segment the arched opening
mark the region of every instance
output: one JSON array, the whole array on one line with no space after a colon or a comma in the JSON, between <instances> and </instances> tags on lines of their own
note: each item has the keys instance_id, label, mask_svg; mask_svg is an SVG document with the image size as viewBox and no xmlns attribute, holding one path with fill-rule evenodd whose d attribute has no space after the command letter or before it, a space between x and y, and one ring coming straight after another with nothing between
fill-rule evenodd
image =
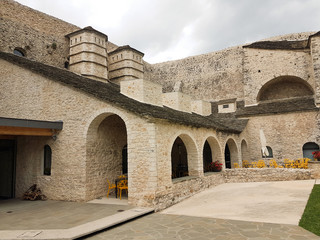
<instances>
[{"instance_id":1,"label":"arched opening","mask_svg":"<svg viewBox=\"0 0 320 240\"><path fill-rule=\"evenodd\" d=\"M172 147L171 154L172 177L172 179L187 176L189 176L188 165L188 156L186 147L184 143L180 137L177 137Z\"/></svg>"},{"instance_id":2,"label":"arched opening","mask_svg":"<svg viewBox=\"0 0 320 240\"><path fill-rule=\"evenodd\" d=\"M298 77L292 76L282 76L275 78L266 83L260 90L257 97L257 101L276 100L286 99L291 98L295 98L307 96L311 96L314 94L313 91L312 87L304 80Z\"/></svg>"},{"instance_id":3,"label":"arched opening","mask_svg":"<svg viewBox=\"0 0 320 240\"><path fill-rule=\"evenodd\" d=\"M313 142L308 142L303 145L303 158L308 158L312 160L314 160L312 152L317 151L319 151L320 150L319 145Z\"/></svg>"},{"instance_id":4,"label":"arched opening","mask_svg":"<svg viewBox=\"0 0 320 240\"><path fill-rule=\"evenodd\" d=\"M221 155L221 149L219 144L216 138L211 136L206 139L203 149L203 170L204 172L208 172L213 171L211 170L209 165L213 162L219 161L221 163L222 158Z\"/></svg>"},{"instance_id":5,"label":"arched opening","mask_svg":"<svg viewBox=\"0 0 320 240\"><path fill-rule=\"evenodd\" d=\"M203 164L204 172L210 172L211 168L210 170L210 165L213 161L212 160L212 153L211 148L208 142L209 141L205 141L204 147L203 150Z\"/></svg>"},{"instance_id":6,"label":"arched opening","mask_svg":"<svg viewBox=\"0 0 320 240\"><path fill-rule=\"evenodd\" d=\"M228 146L229 145L226 145L225 150L225 168L227 168L231 169L231 157L230 150Z\"/></svg>"},{"instance_id":7,"label":"arched opening","mask_svg":"<svg viewBox=\"0 0 320 240\"><path fill-rule=\"evenodd\" d=\"M194 141L191 137L185 134L182 134L176 138L172 146L171 155L172 178L177 178L187 176L199 176L203 171L200 167L199 159L198 155L198 151Z\"/></svg>"},{"instance_id":8,"label":"arched opening","mask_svg":"<svg viewBox=\"0 0 320 240\"><path fill-rule=\"evenodd\" d=\"M117 178L125 172L128 172L127 161L128 163L127 148L127 134L125 122L118 115L105 113L100 115L93 120L89 127L87 135L87 144L86 148L87 152L86 166L87 180L87 199L91 199L107 195L106 194L108 185L107 180L113 184Z\"/></svg>"},{"instance_id":9,"label":"arched opening","mask_svg":"<svg viewBox=\"0 0 320 240\"><path fill-rule=\"evenodd\" d=\"M247 144L248 143L244 140L242 140L241 145L241 155L242 161L245 160L249 160L249 154Z\"/></svg>"},{"instance_id":10,"label":"arched opening","mask_svg":"<svg viewBox=\"0 0 320 240\"><path fill-rule=\"evenodd\" d=\"M229 139L226 144L225 147L225 168L233 168L231 167L235 164L233 163L238 163L238 150L235 141L233 139Z\"/></svg>"}]
</instances>

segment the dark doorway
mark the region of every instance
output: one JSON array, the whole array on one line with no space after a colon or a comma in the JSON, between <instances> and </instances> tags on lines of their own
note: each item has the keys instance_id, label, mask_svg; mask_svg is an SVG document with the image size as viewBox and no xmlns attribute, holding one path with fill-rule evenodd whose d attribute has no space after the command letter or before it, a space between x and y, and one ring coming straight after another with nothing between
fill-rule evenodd
<instances>
[{"instance_id":1,"label":"dark doorway","mask_svg":"<svg viewBox=\"0 0 320 240\"><path fill-rule=\"evenodd\" d=\"M127 174L128 172L128 156L127 145L125 145L122 150L122 172L123 174Z\"/></svg>"},{"instance_id":2,"label":"dark doorway","mask_svg":"<svg viewBox=\"0 0 320 240\"><path fill-rule=\"evenodd\" d=\"M175 141L173 145L171 153L172 173L172 178L178 178L182 177L187 176L189 175L188 170L188 161L187 150L185 146L185 145L180 137L178 137Z\"/></svg>"},{"instance_id":3,"label":"dark doorway","mask_svg":"<svg viewBox=\"0 0 320 240\"><path fill-rule=\"evenodd\" d=\"M14 198L15 176L15 140L0 139L0 199Z\"/></svg>"},{"instance_id":4,"label":"dark doorway","mask_svg":"<svg viewBox=\"0 0 320 240\"><path fill-rule=\"evenodd\" d=\"M225 167L231 169L231 158L230 151L228 145L229 144L226 144L225 151Z\"/></svg>"},{"instance_id":5,"label":"dark doorway","mask_svg":"<svg viewBox=\"0 0 320 240\"><path fill-rule=\"evenodd\" d=\"M203 164L204 172L209 172L210 170L210 165L212 162L212 153L211 148L208 142L209 141L206 141L203 149Z\"/></svg>"}]
</instances>

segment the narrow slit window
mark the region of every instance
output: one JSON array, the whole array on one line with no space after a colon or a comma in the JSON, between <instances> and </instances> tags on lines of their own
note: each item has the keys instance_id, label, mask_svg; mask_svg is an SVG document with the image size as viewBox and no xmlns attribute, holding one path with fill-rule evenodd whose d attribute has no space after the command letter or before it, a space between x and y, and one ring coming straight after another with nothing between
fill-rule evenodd
<instances>
[{"instance_id":1,"label":"narrow slit window","mask_svg":"<svg viewBox=\"0 0 320 240\"><path fill-rule=\"evenodd\" d=\"M52 151L50 146L49 145L45 145L44 148L44 175L46 175L50 176L51 174L52 155Z\"/></svg>"},{"instance_id":2,"label":"narrow slit window","mask_svg":"<svg viewBox=\"0 0 320 240\"><path fill-rule=\"evenodd\" d=\"M229 104L225 104L224 103L223 108L229 108Z\"/></svg>"}]
</instances>

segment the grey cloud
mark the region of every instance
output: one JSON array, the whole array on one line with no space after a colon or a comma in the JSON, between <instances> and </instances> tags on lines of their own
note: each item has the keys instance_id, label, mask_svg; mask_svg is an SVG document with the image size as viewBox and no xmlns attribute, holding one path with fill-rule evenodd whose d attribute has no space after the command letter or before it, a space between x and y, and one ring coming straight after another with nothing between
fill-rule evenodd
<instances>
[{"instance_id":1,"label":"grey cloud","mask_svg":"<svg viewBox=\"0 0 320 240\"><path fill-rule=\"evenodd\" d=\"M58 0L54 1L40 0L18 0L24 4L41 7L48 10L50 14L66 20L81 27L91 25L109 36L109 40L119 45L128 44L146 54L144 59L157 59L154 61L162 61L175 58L174 52L170 53L169 49L174 49L185 36L183 30L188 27L192 27L193 31L187 44L190 40L190 47L186 46L186 54L195 55L218 50L228 47L243 44L247 41L256 41L264 38L291 33L320 30L320 21L318 15L320 11L320 0L265 0L261 1L253 0L137 0L129 2L131 7L116 26L108 29L103 22L114 20L108 18L108 14L123 10L112 7L112 1L106 0L107 7L102 16L98 16L99 22L92 22L92 16L96 13L91 8L95 2L79 1L68 1ZM162 52L169 52L167 56L163 56ZM156 58L162 54L162 58Z\"/></svg>"}]
</instances>

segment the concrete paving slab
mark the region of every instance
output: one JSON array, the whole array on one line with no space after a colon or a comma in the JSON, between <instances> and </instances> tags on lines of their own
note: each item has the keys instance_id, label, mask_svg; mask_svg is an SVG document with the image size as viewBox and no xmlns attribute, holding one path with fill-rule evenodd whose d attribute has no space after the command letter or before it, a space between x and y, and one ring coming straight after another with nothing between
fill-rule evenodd
<instances>
[{"instance_id":1,"label":"concrete paving slab","mask_svg":"<svg viewBox=\"0 0 320 240\"><path fill-rule=\"evenodd\" d=\"M163 214L155 213L129 222L125 224L81 239L92 240L99 240L112 239L117 240L121 239L140 240L171 240L175 239L184 240L319 240L320 238L314 234L298 226L292 225L265 223L230 220L188 216L167 214Z\"/></svg>"},{"instance_id":2,"label":"concrete paving slab","mask_svg":"<svg viewBox=\"0 0 320 240\"><path fill-rule=\"evenodd\" d=\"M29 240L34 239L38 240L63 239L74 239L102 230L133 219L144 215L154 211L152 208L133 208L110 216L93 221L82 224L71 228L63 229L54 229L22 230L0 230L0 240L11 240L18 239Z\"/></svg>"},{"instance_id":3,"label":"concrete paving slab","mask_svg":"<svg viewBox=\"0 0 320 240\"><path fill-rule=\"evenodd\" d=\"M161 212L163 214L169 214L216 218L270 223L289 224L298 225L300 219L302 215L315 181L313 180L305 180L301 181L267 182L241 183L227 183L204 191Z\"/></svg>"},{"instance_id":4,"label":"concrete paving slab","mask_svg":"<svg viewBox=\"0 0 320 240\"><path fill-rule=\"evenodd\" d=\"M127 205L127 200L101 198L88 203L53 201L27 201L16 199L4 200L0 201L0 240L17 239L73 239L102 230L152 212L153 208L139 208Z\"/></svg>"}]
</instances>

